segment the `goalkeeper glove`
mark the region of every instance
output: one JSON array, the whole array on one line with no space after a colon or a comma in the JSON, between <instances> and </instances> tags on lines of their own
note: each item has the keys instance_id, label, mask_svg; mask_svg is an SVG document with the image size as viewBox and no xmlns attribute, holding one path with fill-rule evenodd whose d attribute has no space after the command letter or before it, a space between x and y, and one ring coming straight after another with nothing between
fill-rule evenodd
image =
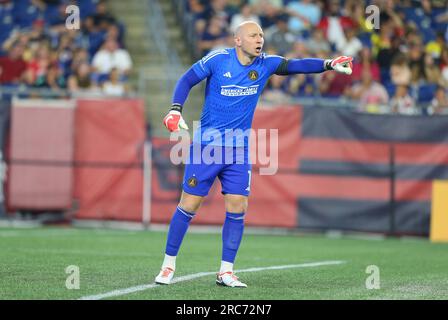
<instances>
[{"instance_id":1,"label":"goalkeeper glove","mask_svg":"<svg viewBox=\"0 0 448 320\"><path fill-rule=\"evenodd\" d=\"M345 56L341 56L334 59L325 61L325 66L327 70L334 70L340 73L344 73L348 75L352 74L352 69L353 65L352 62L353 58L351 57Z\"/></svg>"},{"instance_id":2,"label":"goalkeeper glove","mask_svg":"<svg viewBox=\"0 0 448 320\"><path fill-rule=\"evenodd\" d=\"M173 105L173 106L167 115L164 117L163 122L167 129L171 132L180 131L178 130L183 129L188 130L189 129L183 118L181 114L181 110L180 106L177 105Z\"/></svg>"}]
</instances>

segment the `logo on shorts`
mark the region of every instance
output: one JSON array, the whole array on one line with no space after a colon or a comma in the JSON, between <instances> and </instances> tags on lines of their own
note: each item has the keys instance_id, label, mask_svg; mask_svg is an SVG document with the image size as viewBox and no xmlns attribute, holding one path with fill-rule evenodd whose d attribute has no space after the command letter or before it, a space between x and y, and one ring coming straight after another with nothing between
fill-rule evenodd
<instances>
[{"instance_id":1,"label":"logo on shorts","mask_svg":"<svg viewBox=\"0 0 448 320\"><path fill-rule=\"evenodd\" d=\"M188 183L187 181L189 187L196 187L198 182L196 177L192 177L188 179Z\"/></svg>"},{"instance_id":2,"label":"logo on shorts","mask_svg":"<svg viewBox=\"0 0 448 320\"><path fill-rule=\"evenodd\" d=\"M258 75L257 71L253 70L249 71L249 72L248 76L250 80L254 80L253 81L258 79Z\"/></svg>"}]
</instances>

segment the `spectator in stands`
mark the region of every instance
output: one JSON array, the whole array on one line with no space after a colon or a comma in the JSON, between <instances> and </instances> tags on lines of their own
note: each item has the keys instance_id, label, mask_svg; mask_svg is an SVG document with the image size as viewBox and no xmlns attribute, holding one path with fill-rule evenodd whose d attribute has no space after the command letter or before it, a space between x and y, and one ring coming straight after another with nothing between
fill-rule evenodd
<instances>
[{"instance_id":1,"label":"spectator in stands","mask_svg":"<svg viewBox=\"0 0 448 320\"><path fill-rule=\"evenodd\" d=\"M74 50L73 40L68 33L65 33L60 36L59 44L56 50L58 63L61 70L65 77L66 79L70 73L70 66L73 58L73 54Z\"/></svg>"},{"instance_id":2,"label":"spectator in stands","mask_svg":"<svg viewBox=\"0 0 448 320\"><path fill-rule=\"evenodd\" d=\"M413 98L409 94L409 90L408 86L404 85L398 85L396 88L395 93L390 102L391 112L400 114L409 115L414 115L419 113L415 106L415 102Z\"/></svg>"},{"instance_id":3,"label":"spectator in stands","mask_svg":"<svg viewBox=\"0 0 448 320\"><path fill-rule=\"evenodd\" d=\"M268 81L267 85L262 95L262 102L269 104L286 104L291 102L291 95L287 94L285 86L286 86L286 81L287 77L280 76L276 75L272 75Z\"/></svg>"},{"instance_id":4,"label":"spectator in stands","mask_svg":"<svg viewBox=\"0 0 448 320\"><path fill-rule=\"evenodd\" d=\"M89 16L83 21L82 26L82 33L84 41L87 45L90 56L93 56L100 48L104 41L105 37L105 33L95 26L94 20L92 16Z\"/></svg>"},{"instance_id":5,"label":"spectator in stands","mask_svg":"<svg viewBox=\"0 0 448 320\"><path fill-rule=\"evenodd\" d=\"M285 57L290 59L293 58L298 59L303 58L311 56L310 55L306 46L306 43L302 41L295 41L293 45L292 50L285 55Z\"/></svg>"},{"instance_id":6,"label":"spectator in stands","mask_svg":"<svg viewBox=\"0 0 448 320\"><path fill-rule=\"evenodd\" d=\"M446 24L448 21L448 10L445 10L447 11L441 14L436 17L435 16L435 21L440 24ZM446 26L444 34L445 41L448 42L448 27Z\"/></svg>"},{"instance_id":7,"label":"spectator in stands","mask_svg":"<svg viewBox=\"0 0 448 320\"><path fill-rule=\"evenodd\" d=\"M308 74L298 74L290 77L289 78L288 92L293 96L297 97L314 96L316 89L315 77Z\"/></svg>"},{"instance_id":8,"label":"spectator in stands","mask_svg":"<svg viewBox=\"0 0 448 320\"><path fill-rule=\"evenodd\" d=\"M376 55L375 55L373 47L371 51L373 56L377 62L380 68L382 74L387 74L387 79L382 79L382 81L386 81L389 78L389 74L391 66L391 62L394 61L395 56L401 53L402 38L395 37L390 41L390 45L384 46L380 48Z\"/></svg>"},{"instance_id":9,"label":"spectator in stands","mask_svg":"<svg viewBox=\"0 0 448 320\"><path fill-rule=\"evenodd\" d=\"M67 12L66 14L67 3L60 3L57 7L57 11L52 16L48 17L46 17L45 21L51 32L56 33L60 33L66 31L66 26Z\"/></svg>"},{"instance_id":10,"label":"spectator in stands","mask_svg":"<svg viewBox=\"0 0 448 320\"><path fill-rule=\"evenodd\" d=\"M426 53L430 53L433 58L434 59L439 60L441 55L442 50L445 44L444 35L442 32L438 32L435 40L432 40L427 43L425 47L425 51Z\"/></svg>"},{"instance_id":11,"label":"spectator in stands","mask_svg":"<svg viewBox=\"0 0 448 320\"><path fill-rule=\"evenodd\" d=\"M39 79L40 81L35 83L35 87L43 87L51 89L54 91L57 91L66 88L66 82L62 71L58 66L56 63L52 63L49 67L47 71L46 76Z\"/></svg>"},{"instance_id":12,"label":"spectator in stands","mask_svg":"<svg viewBox=\"0 0 448 320\"><path fill-rule=\"evenodd\" d=\"M440 59L439 63L439 67L441 71L442 79L442 81L445 87L448 87L447 85L448 83L448 46L444 46L442 50Z\"/></svg>"},{"instance_id":13,"label":"spectator in stands","mask_svg":"<svg viewBox=\"0 0 448 320\"><path fill-rule=\"evenodd\" d=\"M68 87L69 91L74 92L84 91L88 91L95 88L95 84L92 80L90 68L89 64L85 62L81 62L77 67L75 71L68 79Z\"/></svg>"},{"instance_id":14,"label":"spectator in stands","mask_svg":"<svg viewBox=\"0 0 448 320\"><path fill-rule=\"evenodd\" d=\"M367 69L371 74L374 81L381 81L380 73L380 69L378 64L373 58L369 47L363 47L359 54L359 59L355 59L353 65L353 72L351 76L353 81L360 81L361 79L362 70Z\"/></svg>"},{"instance_id":15,"label":"spectator in stands","mask_svg":"<svg viewBox=\"0 0 448 320\"><path fill-rule=\"evenodd\" d=\"M117 69L118 68L113 68L110 73L109 75L109 79L103 83L102 88L102 92L108 96L121 97L125 96L129 89L126 83L122 82L120 79L120 75Z\"/></svg>"},{"instance_id":16,"label":"spectator in stands","mask_svg":"<svg viewBox=\"0 0 448 320\"><path fill-rule=\"evenodd\" d=\"M104 43L101 50L96 53L93 58L92 63L94 70L102 76L110 73L113 68L117 68L120 74L125 76L129 75L132 67L132 63L130 55L126 49L120 49L116 40L109 38Z\"/></svg>"},{"instance_id":17,"label":"spectator in stands","mask_svg":"<svg viewBox=\"0 0 448 320\"><path fill-rule=\"evenodd\" d=\"M95 57L96 68L106 78L111 68L116 67L121 77L126 78L132 65L129 54L115 48L111 41L106 40L110 38L123 45L123 32L121 24L108 12L105 0L24 0L18 1L0 0L0 35L9 37L2 44L0 54L9 53L8 57L0 57L1 63L8 60L7 67L0 66L0 85L4 84L3 77L9 77L12 69L20 63L25 69L13 82L21 82L29 86L46 88L57 90L66 87L67 79L71 89L92 87L95 77L91 77L90 57ZM67 30L65 26L66 15L65 8L71 4L79 5L82 19L88 18L82 22L82 32L75 30ZM16 47L22 48L21 58L13 63L8 61ZM104 42L104 52L97 51Z\"/></svg>"},{"instance_id":18,"label":"spectator in stands","mask_svg":"<svg viewBox=\"0 0 448 320\"><path fill-rule=\"evenodd\" d=\"M391 80L394 85L403 85L408 86L411 82L411 75L412 77L411 71L409 67L407 56L405 54L401 53L401 54L396 55L393 61L391 66L390 71Z\"/></svg>"},{"instance_id":19,"label":"spectator in stands","mask_svg":"<svg viewBox=\"0 0 448 320\"><path fill-rule=\"evenodd\" d=\"M50 36L49 36L45 27L45 21L42 19L37 19L32 23L32 27L29 33L29 38L28 45L32 47L32 46L36 46L40 45L43 41L50 42Z\"/></svg>"},{"instance_id":20,"label":"spectator in stands","mask_svg":"<svg viewBox=\"0 0 448 320\"><path fill-rule=\"evenodd\" d=\"M283 0L248 0L253 9L256 14L260 17L261 25L264 29L266 29L274 25L275 25L277 16L284 12Z\"/></svg>"},{"instance_id":21,"label":"spectator in stands","mask_svg":"<svg viewBox=\"0 0 448 320\"><path fill-rule=\"evenodd\" d=\"M191 13L195 16L197 16L204 12L205 8L205 1L201 0L188 0L187 3L187 11Z\"/></svg>"},{"instance_id":22,"label":"spectator in stands","mask_svg":"<svg viewBox=\"0 0 448 320\"><path fill-rule=\"evenodd\" d=\"M25 48L27 46L29 39L29 37L27 33L15 32L11 32L8 37L1 45L0 51L7 52L12 48L12 46L18 43L22 44Z\"/></svg>"},{"instance_id":23,"label":"spectator in stands","mask_svg":"<svg viewBox=\"0 0 448 320\"><path fill-rule=\"evenodd\" d=\"M80 65L84 63L88 65L89 65L89 55L86 49L82 48L76 48L73 52L73 57L71 61L70 70L71 74L75 73L79 66Z\"/></svg>"},{"instance_id":24,"label":"spectator in stands","mask_svg":"<svg viewBox=\"0 0 448 320\"><path fill-rule=\"evenodd\" d=\"M105 35L106 38L111 38L115 40L116 40L119 45L120 48L125 48L125 45L122 33L121 32L119 27L115 24L110 24Z\"/></svg>"},{"instance_id":25,"label":"spectator in stands","mask_svg":"<svg viewBox=\"0 0 448 320\"><path fill-rule=\"evenodd\" d=\"M204 32L207 26L213 17L220 17L226 25L224 26L226 29L229 27L230 19L230 14L228 11L229 9L227 0L211 0L209 4L207 5L205 9L196 19L195 26L195 30L200 37Z\"/></svg>"},{"instance_id":26,"label":"spectator in stands","mask_svg":"<svg viewBox=\"0 0 448 320\"><path fill-rule=\"evenodd\" d=\"M250 5L248 0L227 0L227 2L228 12L230 13L230 17L231 19L234 15L239 14L245 5L249 5L251 8L251 12L254 13L254 10L251 5Z\"/></svg>"},{"instance_id":27,"label":"spectator in stands","mask_svg":"<svg viewBox=\"0 0 448 320\"><path fill-rule=\"evenodd\" d=\"M203 33L200 41L199 42L199 48L201 51L203 56L207 54L209 51L217 49L217 48L226 47L227 41L228 36L229 38L229 33L227 32L225 19L224 21L222 17L215 15L211 19L208 25Z\"/></svg>"},{"instance_id":28,"label":"spectator in stands","mask_svg":"<svg viewBox=\"0 0 448 320\"><path fill-rule=\"evenodd\" d=\"M342 11L342 15L349 17L355 22L355 25L359 26L360 31L371 32L371 27L370 23L366 23L366 18L365 9L367 6L364 0L346 0L343 7Z\"/></svg>"},{"instance_id":29,"label":"spectator in stands","mask_svg":"<svg viewBox=\"0 0 448 320\"><path fill-rule=\"evenodd\" d=\"M240 11L240 13L238 13L232 16L230 26L230 30L233 34L234 33L238 25L245 21L253 21L259 24L261 24L260 19L253 11L252 7L248 4L244 4L246 5L243 5Z\"/></svg>"},{"instance_id":30,"label":"spectator in stands","mask_svg":"<svg viewBox=\"0 0 448 320\"><path fill-rule=\"evenodd\" d=\"M0 57L0 85L17 85L22 79L27 66L26 62L24 61L22 57L24 50L24 46L20 42L16 42L10 49L8 55L4 57Z\"/></svg>"},{"instance_id":31,"label":"spectator in stands","mask_svg":"<svg viewBox=\"0 0 448 320\"><path fill-rule=\"evenodd\" d=\"M356 22L349 17L345 16L341 16L339 12L340 8L340 0L330 0L328 3L328 8L324 11L326 14L321 20L317 27L322 29L327 39L331 44L335 46L341 41L343 42L346 41L344 31L345 28L350 27L356 27Z\"/></svg>"},{"instance_id":32,"label":"spectator in stands","mask_svg":"<svg viewBox=\"0 0 448 320\"><path fill-rule=\"evenodd\" d=\"M394 37L394 33L393 26L392 22L388 21L388 22L381 23L381 27L379 30L375 30L371 37L372 48L372 52L375 58L378 55L381 50L386 50L391 48L392 44L392 40Z\"/></svg>"},{"instance_id":33,"label":"spectator in stands","mask_svg":"<svg viewBox=\"0 0 448 320\"><path fill-rule=\"evenodd\" d=\"M424 59L423 69L424 77L427 83L439 84L443 84L443 80L441 74L440 69L435 63L433 56L429 53L428 52L424 54L424 56L423 61Z\"/></svg>"},{"instance_id":34,"label":"spectator in stands","mask_svg":"<svg viewBox=\"0 0 448 320\"><path fill-rule=\"evenodd\" d=\"M416 84L423 80L425 76L424 71L424 66L423 47L420 40L410 43L408 55L409 57L409 66L411 70L411 83Z\"/></svg>"},{"instance_id":35,"label":"spectator in stands","mask_svg":"<svg viewBox=\"0 0 448 320\"><path fill-rule=\"evenodd\" d=\"M342 74L335 75L337 74L324 73L321 77L319 82L319 91L322 96L327 97L339 97L348 94L351 86L352 86L353 80L350 75Z\"/></svg>"},{"instance_id":36,"label":"spectator in stands","mask_svg":"<svg viewBox=\"0 0 448 320\"><path fill-rule=\"evenodd\" d=\"M347 27L344 31L345 37L346 38L336 44L336 49L343 55L356 57L361 50L362 48L362 44L360 40L356 37L356 29L353 27Z\"/></svg>"},{"instance_id":37,"label":"spectator in stands","mask_svg":"<svg viewBox=\"0 0 448 320\"><path fill-rule=\"evenodd\" d=\"M265 38L267 46L270 47L275 48L279 55L283 55L290 51L295 41L295 36L289 31L288 26L288 15L282 13L277 19L277 21L275 25L268 28L265 33Z\"/></svg>"},{"instance_id":38,"label":"spectator in stands","mask_svg":"<svg viewBox=\"0 0 448 320\"><path fill-rule=\"evenodd\" d=\"M402 19L398 13L399 12L396 7L396 2L398 1L392 0L387 0L383 1L377 1L376 4L379 8L380 14L381 29L384 23L390 25L393 35L399 37L404 35L404 24Z\"/></svg>"},{"instance_id":39,"label":"spectator in stands","mask_svg":"<svg viewBox=\"0 0 448 320\"><path fill-rule=\"evenodd\" d=\"M300 0L302 1L293 0L288 3L285 10L289 15L290 17L288 25L290 31L297 35L300 35L302 31L307 30L313 29L319 22L321 18L321 10L319 6L314 3L314 0Z\"/></svg>"},{"instance_id":40,"label":"spectator in stands","mask_svg":"<svg viewBox=\"0 0 448 320\"><path fill-rule=\"evenodd\" d=\"M410 48L416 44L417 44L421 45L422 41L422 38L419 31L418 27L414 22L410 22L410 23L406 25L406 29L403 46L403 50L402 51L406 52L410 50Z\"/></svg>"},{"instance_id":41,"label":"spectator in stands","mask_svg":"<svg viewBox=\"0 0 448 320\"><path fill-rule=\"evenodd\" d=\"M108 10L106 1L102 0L100 0L97 5L96 8L96 12L92 15L95 26L101 31L106 32L110 25L113 24L117 24L117 20L116 19Z\"/></svg>"},{"instance_id":42,"label":"spectator in stands","mask_svg":"<svg viewBox=\"0 0 448 320\"><path fill-rule=\"evenodd\" d=\"M439 86L436 91L434 96L428 109L428 113L431 115L443 114L448 115L448 100L446 94L446 89L443 87Z\"/></svg>"},{"instance_id":43,"label":"spectator in stands","mask_svg":"<svg viewBox=\"0 0 448 320\"><path fill-rule=\"evenodd\" d=\"M34 53L33 58L29 61L25 75L26 77L26 83L31 86L39 86L46 81L47 73L51 63L51 54L49 46L44 42L42 42Z\"/></svg>"},{"instance_id":44,"label":"spectator in stands","mask_svg":"<svg viewBox=\"0 0 448 320\"><path fill-rule=\"evenodd\" d=\"M305 41L307 49L308 49L311 55L315 55L320 52L324 52L326 57L331 51L331 48L329 43L325 38L323 30L318 28L314 28L311 32L311 37L307 40Z\"/></svg>"},{"instance_id":45,"label":"spectator in stands","mask_svg":"<svg viewBox=\"0 0 448 320\"><path fill-rule=\"evenodd\" d=\"M388 93L387 92L383 85L378 82L374 81L368 70L363 70L361 82L356 84L349 90L348 95L353 99L359 101L358 108L359 110L371 113L378 113L385 109L390 109L387 106L389 99Z\"/></svg>"}]
</instances>

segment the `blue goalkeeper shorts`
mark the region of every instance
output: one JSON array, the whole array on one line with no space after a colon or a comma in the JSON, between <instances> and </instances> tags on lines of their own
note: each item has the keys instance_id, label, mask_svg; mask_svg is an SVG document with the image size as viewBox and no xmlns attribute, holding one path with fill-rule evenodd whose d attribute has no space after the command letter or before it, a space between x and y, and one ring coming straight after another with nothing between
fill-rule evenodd
<instances>
[{"instance_id":1,"label":"blue goalkeeper shorts","mask_svg":"<svg viewBox=\"0 0 448 320\"><path fill-rule=\"evenodd\" d=\"M197 144L194 143L190 145L189 153L185 167L183 182L183 189L186 193L199 196L206 196L217 177L220 180L223 194L234 194L248 196L250 192L251 166L248 149L247 147L232 147L216 146Z\"/></svg>"}]
</instances>

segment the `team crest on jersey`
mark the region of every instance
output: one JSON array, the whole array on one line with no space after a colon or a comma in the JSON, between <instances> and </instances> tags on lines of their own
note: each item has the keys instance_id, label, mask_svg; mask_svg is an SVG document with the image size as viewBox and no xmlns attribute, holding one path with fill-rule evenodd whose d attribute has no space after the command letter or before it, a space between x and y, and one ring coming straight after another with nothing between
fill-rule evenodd
<instances>
[{"instance_id":1,"label":"team crest on jersey","mask_svg":"<svg viewBox=\"0 0 448 320\"><path fill-rule=\"evenodd\" d=\"M187 181L189 187L196 187L198 183L197 179L196 177L192 177L188 179L188 183Z\"/></svg>"},{"instance_id":2,"label":"team crest on jersey","mask_svg":"<svg viewBox=\"0 0 448 320\"><path fill-rule=\"evenodd\" d=\"M250 80L254 80L253 81L258 79L258 75L257 71L253 70L249 71L249 72L248 76Z\"/></svg>"}]
</instances>

